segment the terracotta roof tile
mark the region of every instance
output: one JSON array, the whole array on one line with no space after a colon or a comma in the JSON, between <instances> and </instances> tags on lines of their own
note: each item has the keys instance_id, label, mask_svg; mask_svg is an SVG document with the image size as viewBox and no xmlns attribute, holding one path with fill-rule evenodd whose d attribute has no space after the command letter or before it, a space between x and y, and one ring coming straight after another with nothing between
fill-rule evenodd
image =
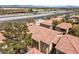
<instances>
[{"instance_id":1,"label":"terracotta roof tile","mask_svg":"<svg viewBox=\"0 0 79 59\"><path fill-rule=\"evenodd\" d=\"M44 54L42 53L38 50L35 48L30 49L27 53L28 54Z\"/></svg>"},{"instance_id":2,"label":"terracotta roof tile","mask_svg":"<svg viewBox=\"0 0 79 59\"><path fill-rule=\"evenodd\" d=\"M42 41L48 44L52 43L52 42L56 44L59 39L59 36L58 36L61 32L56 31L46 28L36 25L33 25L28 27L29 30L32 34L32 38L37 41Z\"/></svg>"},{"instance_id":3,"label":"terracotta roof tile","mask_svg":"<svg viewBox=\"0 0 79 59\"><path fill-rule=\"evenodd\" d=\"M0 43L1 43L5 42L3 41L5 38L1 32L0 35Z\"/></svg>"},{"instance_id":4,"label":"terracotta roof tile","mask_svg":"<svg viewBox=\"0 0 79 59\"><path fill-rule=\"evenodd\" d=\"M58 27L62 29L67 29L72 28L72 27L71 23L62 23L56 26L57 27Z\"/></svg>"},{"instance_id":5,"label":"terracotta roof tile","mask_svg":"<svg viewBox=\"0 0 79 59\"><path fill-rule=\"evenodd\" d=\"M79 37L74 36L70 35L67 36L70 41L75 49L76 49L76 50L79 54Z\"/></svg>"},{"instance_id":6,"label":"terracotta roof tile","mask_svg":"<svg viewBox=\"0 0 79 59\"><path fill-rule=\"evenodd\" d=\"M57 17L55 18L51 17L50 19L46 20L45 20L39 24L42 24L50 26L52 25L54 19L55 20L59 21L63 18L61 17Z\"/></svg>"},{"instance_id":7,"label":"terracotta roof tile","mask_svg":"<svg viewBox=\"0 0 79 59\"><path fill-rule=\"evenodd\" d=\"M77 37L70 35L67 34L67 35L62 36L60 40L56 46L55 48L63 52L64 53L71 54L75 54L79 53L79 37Z\"/></svg>"},{"instance_id":8,"label":"terracotta roof tile","mask_svg":"<svg viewBox=\"0 0 79 59\"><path fill-rule=\"evenodd\" d=\"M61 21L62 17L60 16L59 16L55 18L52 17L51 20L54 20Z\"/></svg>"},{"instance_id":9,"label":"terracotta roof tile","mask_svg":"<svg viewBox=\"0 0 79 59\"><path fill-rule=\"evenodd\" d=\"M53 22L53 20L49 19L50 20L46 20L40 23L40 24L44 24L45 25L51 26Z\"/></svg>"}]
</instances>

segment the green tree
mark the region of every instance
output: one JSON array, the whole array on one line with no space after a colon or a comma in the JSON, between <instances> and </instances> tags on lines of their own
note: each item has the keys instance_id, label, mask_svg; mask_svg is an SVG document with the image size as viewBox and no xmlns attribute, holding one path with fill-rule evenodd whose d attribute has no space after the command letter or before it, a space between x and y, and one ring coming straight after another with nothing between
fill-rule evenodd
<instances>
[{"instance_id":1,"label":"green tree","mask_svg":"<svg viewBox=\"0 0 79 59\"><path fill-rule=\"evenodd\" d=\"M5 54L6 53L12 53L10 54L19 53L26 53L27 49L28 51L27 46L31 47L32 43L32 37L31 39L32 34L30 33L28 34L27 32L29 31L27 25L24 23L20 24L22 23L7 23L7 25L2 29L5 31L2 32L3 34L6 38L5 43L0 44L0 49L1 47Z\"/></svg>"},{"instance_id":2,"label":"green tree","mask_svg":"<svg viewBox=\"0 0 79 59\"><path fill-rule=\"evenodd\" d=\"M55 29L56 27L60 22L61 21L54 20L52 23L52 28Z\"/></svg>"},{"instance_id":3,"label":"green tree","mask_svg":"<svg viewBox=\"0 0 79 59\"><path fill-rule=\"evenodd\" d=\"M46 16L42 19L47 20L51 18L51 16Z\"/></svg>"},{"instance_id":4,"label":"green tree","mask_svg":"<svg viewBox=\"0 0 79 59\"><path fill-rule=\"evenodd\" d=\"M78 36L79 38L79 25L74 25L72 29L71 29L69 33L75 36Z\"/></svg>"},{"instance_id":5,"label":"green tree","mask_svg":"<svg viewBox=\"0 0 79 59\"><path fill-rule=\"evenodd\" d=\"M31 23L35 23L35 22L34 18L29 18L25 20L27 21L25 22Z\"/></svg>"},{"instance_id":6,"label":"green tree","mask_svg":"<svg viewBox=\"0 0 79 59\"><path fill-rule=\"evenodd\" d=\"M61 19L61 23L66 22L67 23L71 23L73 25L75 23L71 20L69 20Z\"/></svg>"},{"instance_id":7,"label":"green tree","mask_svg":"<svg viewBox=\"0 0 79 59\"><path fill-rule=\"evenodd\" d=\"M33 9L31 8L29 8L28 12L33 12Z\"/></svg>"}]
</instances>

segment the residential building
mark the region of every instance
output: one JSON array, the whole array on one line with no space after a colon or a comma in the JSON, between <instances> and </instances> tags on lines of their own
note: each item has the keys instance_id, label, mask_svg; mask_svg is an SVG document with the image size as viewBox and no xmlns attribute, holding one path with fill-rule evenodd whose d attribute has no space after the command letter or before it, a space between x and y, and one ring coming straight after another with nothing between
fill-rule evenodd
<instances>
[{"instance_id":1,"label":"residential building","mask_svg":"<svg viewBox=\"0 0 79 59\"><path fill-rule=\"evenodd\" d=\"M2 35L4 34L0 33L0 44L5 42L3 41L7 39ZM0 54L4 53L1 51L3 51L0 47Z\"/></svg>"},{"instance_id":2,"label":"residential building","mask_svg":"<svg viewBox=\"0 0 79 59\"><path fill-rule=\"evenodd\" d=\"M0 33L0 43L4 43L5 38L6 39L3 35L4 34Z\"/></svg>"},{"instance_id":3,"label":"residential building","mask_svg":"<svg viewBox=\"0 0 79 59\"><path fill-rule=\"evenodd\" d=\"M75 22L77 24L78 23L79 25L79 17L74 16L72 17L68 20L72 20L74 24Z\"/></svg>"},{"instance_id":4,"label":"residential building","mask_svg":"<svg viewBox=\"0 0 79 59\"><path fill-rule=\"evenodd\" d=\"M55 47L56 43L58 42L62 34L63 33L53 30L43 27L33 24L32 24L28 26L28 28L30 32L31 33L32 33L33 44L32 45L34 46L31 46L36 48L43 53L47 53L47 54L52 52L53 54Z\"/></svg>"},{"instance_id":5,"label":"residential building","mask_svg":"<svg viewBox=\"0 0 79 59\"><path fill-rule=\"evenodd\" d=\"M25 54L44 54L42 53L38 50L39 49L34 48L32 48Z\"/></svg>"},{"instance_id":6,"label":"residential building","mask_svg":"<svg viewBox=\"0 0 79 59\"><path fill-rule=\"evenodd\" d=\"M63 16L61 15L54 18L53 16L49 19L54 20L61 21L63 18Z\"/></svg>"},{"instance_id":7,"label":"residential building","mask_svg":"<svg viewBox=\"0 0 79 59\"><path fill-rule=\"evenodd\" d=\"M41 26L52 29L52 26L53 20L49 19L47 20L46 20L40 23L40 27Z\"/></svg>"},{"instance_id":8,"label":"residential building","mask_svg":"<svg viewBox=\"0 0 79 59\"><path fill-rule=\"evenodd\" d=\"M79 37L74 36L67 34L65 35L63 35L57 44L55 48L56 48L56 54L63 54L61 53L68 54L79 54Z\"/></svg>"},{"instance_id":9,"label":"residential building","mask_svg":"<svg viewBox=\"0 0 79 59\"><path fill-rule=\"evenodd\" d=\"M61 21L62 17L63 16L58 16L56 17L51 17L50 19L44 20L44 21L40 23L40 27L41 26L51 29L54 27L52 27L53 21L57 20L55 21Z\"/></svg>"},{"instance_id":10,"label":"residential building","mask_svg":"<svg viewBox=\"0 0 79 59\"><path fill-rule=\"evenodd\" d=\"M56 26L56 30L61 32L68 33L71 28L72 28L72 24L70 23L63 22L65 23L61 23Z\"/></svg>"}]
</instances>

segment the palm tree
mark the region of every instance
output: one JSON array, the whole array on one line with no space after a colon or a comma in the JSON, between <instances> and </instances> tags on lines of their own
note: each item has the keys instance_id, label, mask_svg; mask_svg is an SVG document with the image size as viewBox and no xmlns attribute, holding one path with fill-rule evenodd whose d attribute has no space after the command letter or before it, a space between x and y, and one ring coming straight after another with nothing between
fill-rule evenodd
<instances>
[{"instance_id":1,"label":"palm tree","mask_svg":"<svg viewBox=\"0 0 79 59\"><path fill-rule=\"evenodd\" d=\"M24 23L20 24L22 23L9 23L3 28L4 30L4 32L2 32L3 34L6 38L6 39L5 43L2 43L0 47L3 49L4 53L13 53L11 54L16 53L26 53L27 49L28 51L27 46L31 47L32 43L32 37L31 39L32 34L31 33L29 34L27 33L28 31L27 25ZM5 46L6 46L6 47L5 48Z\"/></svg>"}]
</instances>

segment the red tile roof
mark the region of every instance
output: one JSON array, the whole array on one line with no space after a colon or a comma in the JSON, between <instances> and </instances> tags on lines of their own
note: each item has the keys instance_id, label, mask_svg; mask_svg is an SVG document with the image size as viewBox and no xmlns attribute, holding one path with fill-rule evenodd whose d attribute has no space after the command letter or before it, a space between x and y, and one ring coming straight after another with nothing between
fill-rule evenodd
<instances>
[{"instance_id":1,"label":"red tile roof","mask_svg":"<svg viewBox=\"0 0 79 59\"><path fill-rule=\"evenodd\" d=\"M57 20L58 21L59 21L63 18L61 17L52 18L54 17L51 18L40 23L41 24L47 25L50 26L52 25L53 21Z\"/></svg>"},{"instance_id":2,"label":"red tile roof","mask_svg":"<svg viewBox=\"0 0 79 59\"><path fill-rule=\"evenodd\" d=\"M32 34L32 38L37 41L41 41L47 43L48 44L52 43L52 42L56 44L60 37L61 36L58 36L61 32L56 31L46 28L36 25L33 25L28 27L29 30Z\"/></svg>"},{"instance_id":3,"label":"red tile roof","mask_svg":"<svg viewBox=\"0 0 79 59\"><path fill-rule=\"evenodd\" d=\"M67 34L67 35L62 36L60 40L56 46L55 48L63 52L64 53L71 54L75 54L79 53L79 37L77 37L70 35Z\"/></svg>"},{"instance_id":4,"label":"red tile roof","mask_svg":"<svg viewBox=\"0 0 79 59\"><path fill-rule=\"evenodd\" d=\"M51 26L53 22L53 20L49 19L50 20L46 20L40 23L40 24L44 24L45 25Z\"/></svg>"},{"instance_id":5,"label":"red tile roof","mask_svg":"<svg viewBox=\"0 0 79 59\"><path fill-rule=\"evenodd\" d=\"M72 27L71 23L64 23L66 22L62 23L56 26L57 27L61 28L62 29L67 29L72 28Z\"/></svg>"},{"instance_id":6,"label":"red tile roof","mask_svg":"<svg viewBox=\"0 0 79 59\"><path fill-rule=\"evenodd\" d=\"M55 18L52 17L51 20L54 20L61 21L62 17L60 16L59 16Z\"/></svg>"},{"instance_id":7,"label":"red tile roof","mask_svg":"<svg viewBox=\"0 0 79 59\"><path fill-rule=\"evenodd\" d=\"M44 54L42 53L38 50L35 48L30 49L27 53L28 54Z\"/></svg>"},{"instance_id":8,"label":"red tile roof","mask_svg":"<svg viewBox=\"0 0 79 59\"><path fill-rule=\"evenodd\" d=\"M5 38L1 32L0 35L0 43L1 43L5 42L3 41Z\"/></svg>"}]
</instances>

